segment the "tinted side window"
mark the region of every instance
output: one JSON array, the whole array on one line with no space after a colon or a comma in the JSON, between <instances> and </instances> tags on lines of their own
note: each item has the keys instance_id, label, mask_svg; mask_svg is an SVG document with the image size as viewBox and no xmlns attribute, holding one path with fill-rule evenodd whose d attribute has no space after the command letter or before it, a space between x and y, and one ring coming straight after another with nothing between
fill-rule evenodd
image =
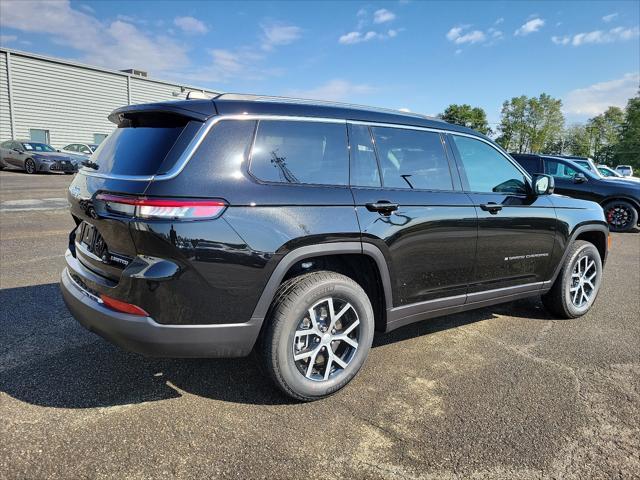
<instances>
[{"instance_id":1,"label":"tinted side window","mask_svg":"<svg viewBox=\"0 0 640 480\"><path fill-rule=\"evenodd\" d=\"M351 162L350 175L350 184L355 186L376 187L381 187L381 182L373 143L368 126L360 125L350 125L349 130L350 158Z\"/></svg>"},{"instance_id":2,"label":"tinted side window","mask_svg":"<svg viewBox=\"0 0 640 480\"><path fill-rule=\"evenodd\" d=\"M537 158L533 157L517 157L516 160L525 170L531 174L541 173L540 171L539 162Z\"/></svg>"},{"instance_id":3,"label":"tinted side window","mask_svg":"<svg viewBox=\"0 0 640 480\"><path fill-rule=\"evenodd\" d=\"M545 166L545 173L557 178L572 178L579 172L565 163L553 160L546 159L544 160Z\"/></svg>"},{"instance_id":4,"label":"tinted side window","mask_svg":"<svg viewBox=\"0 0 640 480\"><path fill-rule=\"evenodd\" d=\"M463 165L469 185L470 191L484 193L526 193L525 177L509 160L494 148L488 144L472 138L456 135L452 135Z\"/></svg>"},{"instance_id":5,"label":"tinted side window","mask_svg":"<svg viewBox=\"0 0 640 480\"><path fill-rule=\"evenodd\" d=\"M376 127L371 129L375 139L384 187L389 188L409 188L433 190L453 190L453 185L449 166L439 133L396 128Z\"/></svg>"},{"instance_id":6,"label":"tinted side window","mask_svg":"<svg viewBox=\"0 0 640 480\"><path fill-rule=\"evenodd\" d=\"M259 122L252 154L250 171L258 178L267 181L285 183L348 185L348 154L346 136L346 127L344 123L335 123L296 121L263 120Z\"/></svg>"}]
</instances>

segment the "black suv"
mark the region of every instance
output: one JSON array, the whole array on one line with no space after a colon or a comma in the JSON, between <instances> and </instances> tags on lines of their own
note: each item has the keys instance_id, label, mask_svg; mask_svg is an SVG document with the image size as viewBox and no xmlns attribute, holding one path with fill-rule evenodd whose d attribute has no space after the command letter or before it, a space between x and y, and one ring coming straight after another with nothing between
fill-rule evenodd
<instances>
[{"instance_id":1,"label":"black suv","mask_svg":"<svg viewBox=\"0 0 640 480\"><path fill-rule=\"evenodd\" d=\"M550 175L554 178L556 193L562 194L599 203L604 209L606 218L612 231L625 232L634 229L638 224L640 209L640 183L622 178L604 177L578 164L571 159L547 155L511 153L512 157L531 174L543 173Z\"/></svg>"},{"instance_id":2,"label":"black suv","mask_svg":"<svg viewBox=\"0 0 640 480\"><path fill-rule=\"evenodd\" d=\"M417 115L359 107L225 93L212 100L195 100L122 107L108 117L119 127L103 142L69 187L70 210L78 227L71 232L61 284L65 302L81 324L124 348L152 356L195 357L243 357L257 347L270 374L283 391L300 400L319 399L342 388L355 376L370 352L374 331L386 332L419 320L542 294L547 307L559 317L577 317L588 311L598 294L608 247L608 227L599 204L552 195L554 179L543 174L532 178L492 141L469 129Z\"/></svg>"}]
</instances>

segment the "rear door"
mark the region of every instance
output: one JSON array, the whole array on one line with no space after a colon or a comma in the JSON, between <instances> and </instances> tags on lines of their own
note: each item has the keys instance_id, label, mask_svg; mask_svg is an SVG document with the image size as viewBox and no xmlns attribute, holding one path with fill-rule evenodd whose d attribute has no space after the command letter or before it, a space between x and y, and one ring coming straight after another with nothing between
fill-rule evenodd
<instances>
[{"instance_id":1,"label":"rear door","mask_svg":"<svg viewBox=\"0 0 640 480\"><path fill-rule=\"evenodd\" d=\"M532 284L549 279L550 260L555 238L556 222L555 210L548 196L534 196L529 194L528 181L523 172L508 157L488 142L475 137L452 134L447 137L455 153L464 189L473 202L478 216L478 231L477 254L472 282L470 286L468 302L478 298L475 294L488 290Z\"/></svg>"},{"instance_id":2,"label":"rear door","mask_svg":"<svg viewBox=\"0 0 640 480\"><path fill-rule=\"evenodd\" d=\"M351 162L351 186L354 197L363 240L378 246L385 256L390 272L395 307L454 296L453 302L464 303L468 283L471 279L475 255L477 222L475 210L468 196L462 192L457 175L453 174L442 136L438 132L412 129L372 126L353 123L349 127Z\"/></svg>"},{"instance_id":3,"label":"rear door","mask_svg":"<svg viewBox=\"0 0 640 480\"><path fill-rule=\"evenodd\" d=\"M117 129L103 142L92 158L96 168L83 167L70 186L68 198L78 227L71 233L70 243L72 250L83 265L102 276L114 281L118 280L122 271L135 256L136 250L129 228L131 215L124 215L123 206L102 199L101 195L115 194L137 196L143 195L155 174L162 173L175 163L201 126L202 122L178 115L159 112L131 112L123 115Z\"/></svg>"}]
</instances>

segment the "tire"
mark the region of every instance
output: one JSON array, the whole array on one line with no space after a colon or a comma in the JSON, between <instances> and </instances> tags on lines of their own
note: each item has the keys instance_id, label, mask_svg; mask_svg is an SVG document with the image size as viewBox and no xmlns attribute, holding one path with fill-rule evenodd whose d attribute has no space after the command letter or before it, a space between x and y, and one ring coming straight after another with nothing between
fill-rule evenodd
<instances>
[{"instance_id":1,"label":"tire","mask_svg":"<svg viewBox=\"0 0 640 480\"><path fill-rule=\"evenodd\" d=\"M289 396L300 401L312 401L326 397L338 391L351 381L363 365L371 348L374 331L374 315L370 300L362 288L352 278L333 272L322 271L306 274L289 280L281 285L275 296L267 318L268 323L261 342L261 353L266 370L280 389ZM301 331L310 333L297 336Z\"/></svg>"},{"instance_id":2,"label":"tire","mask_svg":"<svg viewBox=\"0 0 640 480\"><path fill-rule=\"evenodd\" d=\"M583 315L588 312L595 300L599 291L602 279L602 263L599 252L594 245L586 241L578 240L570 246L560 273L550 290L542 296L543 303L548 311L560 318L575 318ZM584 279L590 279L587 283Z\"/></svg>"},{"instance_id":3,"label":"tire","mask_svg":"<svg viewBox=\"0 0 640 480\"><path fill-rule=\"evenodd\" d=\"M616 232L626 232L634 228L638 223L638 212L634 206L630 202L623 200L616 200L609 202L603 207L607 221L609 224L610 230Z\"/></svg>"},{"instance_id":4,"label":"tire","mask_svg":"<svg viewBox=\"0 0 640 480\"><path fill-rule=\"evenodd\" d=\"M26 173L30 174L34 174L37 173L37 167L34 160L30 158L25 160L25 169Z\"/></svg>"}]
</instances>

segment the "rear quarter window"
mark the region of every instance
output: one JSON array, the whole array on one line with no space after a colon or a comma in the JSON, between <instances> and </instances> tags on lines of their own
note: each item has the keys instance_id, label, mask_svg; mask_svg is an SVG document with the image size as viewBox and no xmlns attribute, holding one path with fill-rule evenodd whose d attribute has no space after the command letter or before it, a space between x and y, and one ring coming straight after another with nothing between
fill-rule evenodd
<instances>
[{"instance_id":1,"label":"rear quarter window","mask_svg":"<svg viewBox=\"0 0 640 480\"><path fill-rule=\"evenodd\" d=\"M346 124L308 121L262 120L258 124L253 148L251 153L250 172L260 180L270 182L299 184L348 185L349 171Z\"/></svg>"}]
</instances>

